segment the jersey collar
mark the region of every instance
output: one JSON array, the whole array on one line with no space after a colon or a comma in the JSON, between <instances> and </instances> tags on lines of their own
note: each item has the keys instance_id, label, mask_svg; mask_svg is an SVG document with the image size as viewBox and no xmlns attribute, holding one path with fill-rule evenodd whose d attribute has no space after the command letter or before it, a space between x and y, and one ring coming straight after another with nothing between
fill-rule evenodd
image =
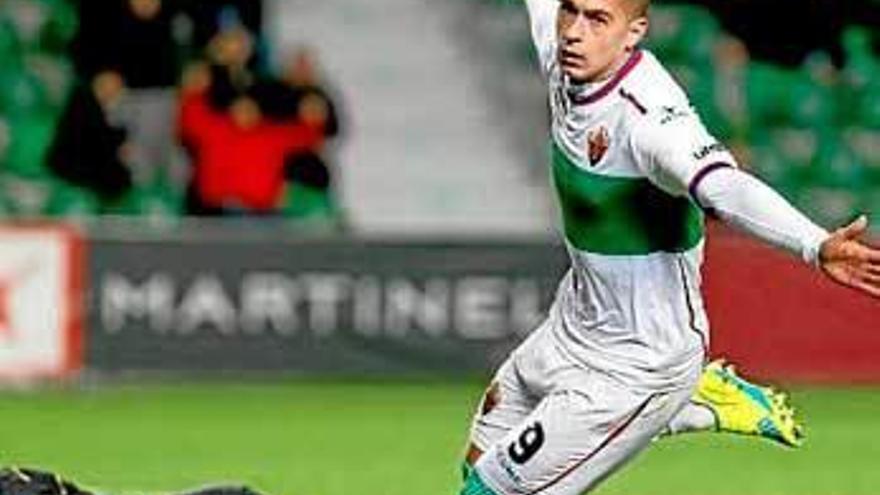
<instances>
[{"instance_id":1,"label":"jersey collar","mask_svg":"<svg viewBox=\"0 0 880 495\"><path fill-rule=\"evenodd\" d=\"M589 94L575 97L573 101L575 105L587 105L595 103L611 93L629 74L639 63L643 57L643 53L641 49L636 49L622 67L616 72L614 76L593 92Z\"/></svg>"}]
</instances>

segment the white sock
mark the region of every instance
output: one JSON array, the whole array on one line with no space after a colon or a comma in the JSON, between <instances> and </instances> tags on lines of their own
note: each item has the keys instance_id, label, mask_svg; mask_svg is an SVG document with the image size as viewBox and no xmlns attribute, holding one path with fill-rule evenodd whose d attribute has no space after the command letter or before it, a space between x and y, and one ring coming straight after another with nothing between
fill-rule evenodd
<instances>
[{"instance_id":1,"label":"white sock","mask_svg":"<svg viewBox=\"0 0 880 495\"><path fill-rule=\"evenodd\" d=\"M717 428L717 421L714 412L707 406L690 402L672 419L667 427L666 435L672 435L690 432L696 432L714 430Z\"/></svg>"}]
</instances>

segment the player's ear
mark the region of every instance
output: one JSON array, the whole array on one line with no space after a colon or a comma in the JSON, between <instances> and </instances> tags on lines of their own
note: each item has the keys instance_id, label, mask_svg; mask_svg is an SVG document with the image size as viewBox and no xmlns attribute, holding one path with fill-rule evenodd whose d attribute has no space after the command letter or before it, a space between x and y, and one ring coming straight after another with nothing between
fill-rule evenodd
<instances>
[{"instance_id":1,"label":"player's ear","mask_svg":"<svg viewBox=\"0 0 880 495\"><path fill-rule=\"evenodd\" d=\"M627 50L630 51L634 50L645 37L647 34L649 26L649 21L647 16L642 15L634 18L629 21L629 26L627 35L626 46Z\"/></svg>"}]
</instances>

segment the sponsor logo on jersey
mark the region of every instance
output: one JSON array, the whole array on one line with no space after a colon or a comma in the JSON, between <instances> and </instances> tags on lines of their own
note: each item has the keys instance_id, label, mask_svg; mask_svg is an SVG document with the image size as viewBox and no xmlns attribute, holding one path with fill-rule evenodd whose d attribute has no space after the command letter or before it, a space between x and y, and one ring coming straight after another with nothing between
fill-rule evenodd
<instances>
[{"instance_id":1,"label":"sponsor logo on jersey","mask_svg":"<svg viewBox=\"0 0 880 495\"><path fill-rule=\"evenodd\" d=\"M504 449L497 449L495 455L496 455L496 459L504 471L516 485L523 486L525 483L523 477L518 474L516 469L512 462L508 458Z\"/></svg>"},{"instance_id":2,"label":"sponsor logo on jersey","mask_svg":"<svg viewBox=\"0 0 880 495\"><path fill-rule=\"evenodd\" d=\"M727 149L725 145L719 142L715 142L704 146L697 151L693 153L693 157L697 160L702 160L715 153L721 153L727 151Z\"/></svg>"},{"instance_id":3,"label":"sponsor logo on jersey","mask_svg":"<svg viewBox=\"0 0 880 495\"><path fill-rule=\"evenodd\" d=\"M689 116L688 112L679 108L671 106L667 106L661 108L661 116L660 125L666 125L674 121Z\"/></svg>"},{"instance_id":4,"label":"sponsor logo on jersey","mask_svg":"<svg viewBox=\"0 0 880 495\"><path fill-rule=\"evenodd\" d=\"M602 159L605 155L610 145L610 137L608 131L603 127L590 131L587 137L587 154L591 166L596 166Z\"/></svg>"}]
</instances>

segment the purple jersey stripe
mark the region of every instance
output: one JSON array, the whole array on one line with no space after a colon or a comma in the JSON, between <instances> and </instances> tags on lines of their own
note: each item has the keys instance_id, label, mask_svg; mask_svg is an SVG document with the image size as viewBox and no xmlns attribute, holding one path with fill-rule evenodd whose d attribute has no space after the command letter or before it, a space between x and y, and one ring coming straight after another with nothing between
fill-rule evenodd
<instances>
[{"instance_id":1,"label":"purple jersey stripe","mask_svg":"<svg viewBox=\"0 0 880 495\"><path fill-rule=\"evenodd\" d=\"M725 162L717 162L709 165L700 170L692 180L688 188L689 194L695 203L702 209L710 213L700 202L697 194L697 190L701 182L711 173L724 168L735 168L732 164Z\"/></svg>"},{"instance_id":2,"label":"purple jersey stripe","mask_svg":"<svg viewBox=\"0 0 880 495\"><path fill-rule=\"evenodd\" d=\"M623 80L638 64L643 59L643 54L641 50L635 50L628 60L614 76L603 86L593 93L586 96L574 99L575 105L588 105L599 101L613 91Z\"/></svg>"}]
</instances>

